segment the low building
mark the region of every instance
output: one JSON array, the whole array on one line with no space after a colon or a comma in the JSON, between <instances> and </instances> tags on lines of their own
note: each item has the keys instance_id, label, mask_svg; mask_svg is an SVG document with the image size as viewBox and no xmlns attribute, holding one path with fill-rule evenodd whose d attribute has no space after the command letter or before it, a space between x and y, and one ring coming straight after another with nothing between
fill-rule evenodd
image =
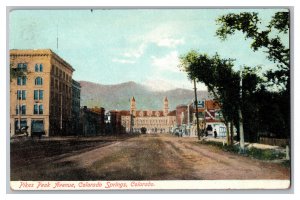
<instances>
[{"instance_id":1,"label":"low building","mask_svg":"<svg viewBox=\"0 0 300 200\"><path fill-rule=\"evenodd\" d=\"M202 100L202 107L201 105L199 109L198 107L198 112L199 126L200 132L203 130L208 129L208 132L209 136L213 136L213 131L216 130L219 137L220 136L225 137L226 135L226 127L224 123L223 122L223 117L222 117L220 105L212 99L207 99L209 100ZM196 112L196 109L194 105L193 108L192 112L193 114L191 120L192 124L190 132L191 137L192 136L197 136Z\"/></svg>"},{"instance_id":2,"label":"low building","mask_svg":"<svg viewBox=\"0 0 300 200\"><path fill-rule=\"evenodd\" d=\"M99 109L98 107L92 108L87 108L87 106L85 106L80 109L80 118L79 129L80 135L87 136L94 136L104 134L105 128L104 117L105 109L101 107Z\"/></svg>"}]
</instances>

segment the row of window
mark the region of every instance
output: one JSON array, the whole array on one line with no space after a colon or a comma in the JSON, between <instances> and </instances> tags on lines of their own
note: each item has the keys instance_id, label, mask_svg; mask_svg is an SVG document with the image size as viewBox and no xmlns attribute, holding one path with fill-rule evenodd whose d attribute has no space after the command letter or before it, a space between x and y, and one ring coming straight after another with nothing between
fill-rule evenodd
<instances>
[{"instance_id":1,"label":"row of window","mask_svg":"<svg viewBox=\"0 0 300 200\"><path fill-rule=\"evenodd\" d=\"M33 113L34 114L42 115L43 113L43 105L41 104L34 104L34 108ZM17 116L20 112L21 115L26 115L26 105L19 105L21 106L16 105L16 114Z\"/></svg>"},{"instance_id":2,"label":"row of window","mask_svg":"<svg viewBox=\"0 0 300 200\"><path fill-rule=\"evenodd\" d=\"M43 96L44 96L43 90L34 90L34 100L43 100ZM27 91L25 90L17 90L17 100L26 100L26 95Z\"/></svg>"},{"instance_id":3,"label":"row of window","mask_svg":"<svg viewBox=\"0 0 300 200\"><path fill-rule=\"evenodd\" d=\"M151 125L155 124L159 124L157 123L162 124L166 124L169 122L166 120L149 120L151 121L145 120L138 120L134 122L137 124L153 124ZM127 119L125 123L129 124L129 122Z\"/></svg>"},{"instance_id":4,"label":"row of window","mask_svg":"<svg viewBox=\"0 0 300 200\"><path fill-rule=\"evenodd\" d=\"M18 77L17 78L17 85L26 85L27 81L27 77L25 76L20 76ZM35 78L35 85L43 85L43 78L39 77Z\"/></svg>"},{"instance_id":5,"label":"row of window","mask_svg":"<svg viewBox=\"0 0 300 200\"><path fill-rule=\"evenodd\" d=\"M57 67L53 65L52 66L52 71L54 74L55 75L63 79L68 82L71 82L71 76L68 75L68 74Z\"/></svg>"},{"instance_id":6,"label":"row of window","mask_svg":"<svg viewBox=\"0 0 300 200\"><path fill-rule=\"evenodd\" d=\"M27 67L28 67L27 63L18 63L17 66L17 68L23 70L23 71L27 71ZM35 64L35 72L43 72L43 64Z\"/></svg>"}]
</instances>

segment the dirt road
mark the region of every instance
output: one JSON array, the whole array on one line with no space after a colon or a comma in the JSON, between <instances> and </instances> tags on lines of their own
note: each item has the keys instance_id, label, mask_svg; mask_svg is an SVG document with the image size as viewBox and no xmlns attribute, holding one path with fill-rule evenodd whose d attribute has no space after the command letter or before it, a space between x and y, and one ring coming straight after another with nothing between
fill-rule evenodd
<instances>
[{"instance_id":1,"label":"dirt road","mask_svg":"<svg viewBox=\"0 0 300 200\"><path fill-rule=\"evenodd\" d=\"M255 179L289 179L289 169L278 164L264 161L261 161L226 152L211 146L199 144L195 138L180 138L169 135L142 135L142 136L120 141L112 142L103 146L79 153L70 154L59 158L55 157L49 158L47 162L36 162L32 161L30 165L22 168L22 172L15 171L12 174L12 180L194 180Z\"/></svg>"}]
</instances>

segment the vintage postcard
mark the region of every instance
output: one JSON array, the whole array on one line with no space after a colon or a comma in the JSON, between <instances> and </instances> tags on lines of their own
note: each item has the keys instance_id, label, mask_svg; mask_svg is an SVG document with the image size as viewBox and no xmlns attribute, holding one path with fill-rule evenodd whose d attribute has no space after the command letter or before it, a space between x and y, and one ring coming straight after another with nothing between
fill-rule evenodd
<instances>
[{"instance_id":1,"label":"vintage postcard","mask_svg":"<svg viewBox=\"0 0 300 200\"><path fill-rule=\"evenodd\" d=\"M118 9L114 8L46 9L10 9L8 19L10 86L10 186L13 191L26 190L146 190L171 189L289 189L291 185L291 137L291 105L290 22L291 14L289 8L208 8L194 8L160 9L138 8Z\"/></svg>"}]
</instances>

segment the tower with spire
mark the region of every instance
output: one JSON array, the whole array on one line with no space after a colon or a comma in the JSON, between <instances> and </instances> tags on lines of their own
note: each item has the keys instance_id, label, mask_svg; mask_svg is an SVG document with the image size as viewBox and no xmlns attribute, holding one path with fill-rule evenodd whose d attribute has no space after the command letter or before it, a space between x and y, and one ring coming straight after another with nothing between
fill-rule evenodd
<instances>
[{"instance_id":1,"label":"tower with spire","mask_svg":"<svg viewBox=\"0 0 300 200\"><path fill-rule=\"evenodd\" d=\"M167 116L168 114L168 108L169 110L168 105L168 100L166 96L164 99L164 106L163 113L164 111L164 116Z\"/></svg>"},{"instance_id":2,"label":"tower with spire","mask_svg":"<svg viewBox=\"0 0 300 200\"><path fill-rule=\"evenodd\" d=\"M131 113L134 117L136 113L136 102L134 96L133 96L130 101L130 115Z\"/></svg>"}]
</instances>

